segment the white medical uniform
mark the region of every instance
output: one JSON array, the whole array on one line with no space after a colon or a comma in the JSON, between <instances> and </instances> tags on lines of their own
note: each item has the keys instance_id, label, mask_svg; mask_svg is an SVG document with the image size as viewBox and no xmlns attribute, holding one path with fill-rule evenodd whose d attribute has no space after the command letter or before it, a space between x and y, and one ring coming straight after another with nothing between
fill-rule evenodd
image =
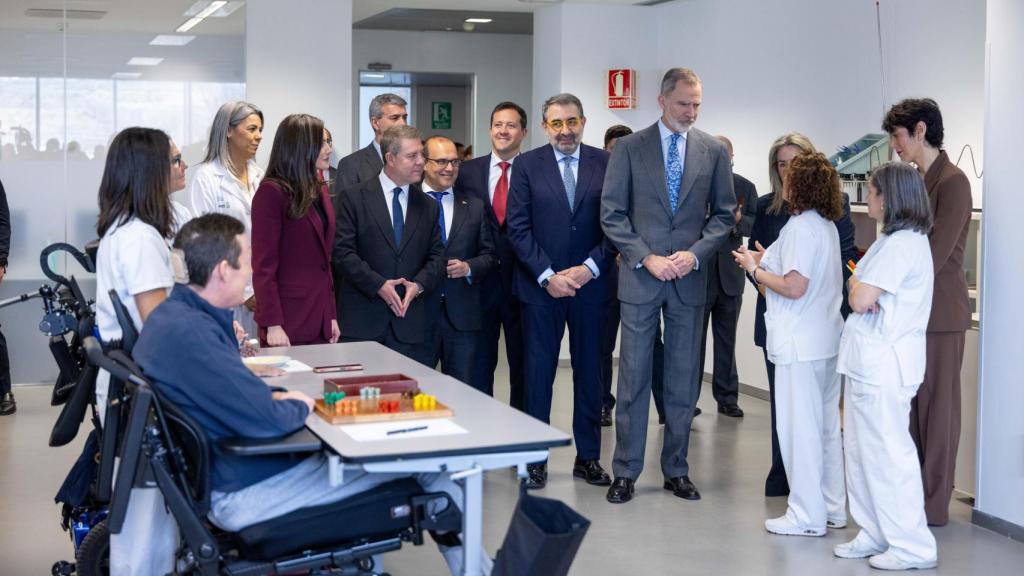
<instances>
[{"instance_id":1,"label":"white medical uniform","mask_svg":"<svg viewBox=\"0 0 1024 576\"><path fill-rule=\"evenodd\" d=\"M97 256L96 276L97 280L96 323L103 341L120 339L122 335L108 291L115 290L138 329L142 329L142 320L135 301L135 295L160 288L168 290L174 285L169 242L156 229L140 220L133 218L123 225L110 228L101 240ZM163 497L156 488L132 489L126 520L122 532L111 536L110 575L162 575L172 571L174 551L177 545L177 525L165 510ZM105 408L109 384L109 373L101 370L97 377L96 391L97 405ZM100 409L101 416L105 416L105 411Z\"/></svg>"},{"instance_id":2,"label":"white medical uniform","mask_svg":"<svg viewBox=\"0 0 1024 576\"><path fill-rule=\"evenodd\" d=\"M790 218L762 259L760 267L782 276L793 270L809 280L805 295L796 299L787 298L768 289L765 319L767 331L766 349L769 360L775 364L777 431L790 491L786 516L797 527L824 532L827 520L844 525L846 520L842 445L839 416L840 379L835 370L839 341L843 326L840 310L842 295L842 278L839 237L835 226L812 209Z\"/></svg>"},{"instance_id":3,"label":"white medical uniform","mask_svg":"<svg viewBox=\"0 0 1024 576\"><path fill-rule=\"evenodd\" d=\"M246 226L246 232L251 234L251 211L252 201L264 173L252 159L247 163L248 187L244 190L225 165L219 161L200 163L191 169L188 187L188 194L192 212L197 217L211 212L223 213L239 220ZM257 334L257 327L252 312L242 304L233 308L234 318L252 338ZM251 281L246 285L245 298L249 299L254 293Z\"/></svg>"},{"instance_id":4,"label":"white medical uniform","mask_svg":"<svg viewBox=\"0 0 1024 576\"><path fill-rule=\"evenodd\" d=\"M846 467L851 513L861 529L858 539L867 545L894 553L899 559L910 562L923 562L937 559L936 541L927 526L921 477L917 452L909 432L909 414L911 403L924 376L926 357L926 331L931 309L933 289L933 263L927 236L910 230L903 230L879 237L858 264L855 274L860 281L883 290L878 302L879 312L854 313L849 316L841 340L838 370L849 378L845 396L845 433Z\"/></svg>"}]
</instances>

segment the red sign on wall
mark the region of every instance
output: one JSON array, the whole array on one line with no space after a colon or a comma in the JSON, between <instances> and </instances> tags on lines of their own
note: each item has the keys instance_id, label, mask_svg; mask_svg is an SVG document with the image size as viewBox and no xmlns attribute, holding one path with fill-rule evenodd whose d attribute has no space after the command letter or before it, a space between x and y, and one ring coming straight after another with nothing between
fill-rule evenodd
<instances>
[{"instance_id":1,"label":"red sign on wall","mask_svg":"<svg viewBox=\"0 0 1024 576\"><path fill-rule=\"evenodd\" d=\"M608 109L632 109L636 107L636 72L631 69L609 69L607 73L607 105Z\"/></svg>"}]
</instances>

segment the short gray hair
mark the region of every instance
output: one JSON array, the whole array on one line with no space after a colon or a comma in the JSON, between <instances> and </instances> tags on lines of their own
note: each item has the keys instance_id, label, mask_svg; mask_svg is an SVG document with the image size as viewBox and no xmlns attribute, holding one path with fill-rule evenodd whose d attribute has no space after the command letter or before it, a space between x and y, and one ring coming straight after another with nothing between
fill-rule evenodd
<instances>
[{"instance_id":1,"label":"short gray hair","mask_svg":"<svg viewBox=\"0 0 1024 576\"><path fill-rule=\"evenodd\" d=\"M394 105L407 107L407 101L399 95L392 93L384 93L376 96L372 99L369 108L369 117L372 119L380 119L383 115L383 105Z\"/></svg>"},{"instance_id":2,"label":"short gray hair","mask_svg":"<svg viewBox=\"0 0 1024 576\"><path fill-rule=\"evenodd\" d=\"M230 173L236 176L240 173L240 168L233 165L228 149L228 132L241 124L251 115L255 114L260 118L260 122L264 124L264 117L262 111L253 104L243 101L232 101L224 104L218 109L211 127L204 163L219 161L227 167Z\"/></svg>"},{"instance_id":3,"label":"short gray hair","mask_svg":"<svg viewBox=\"0 0 1024 576\"><path fill-rule=\"evenodd\" d=\"M680 81L689 86L697 86L701 84L700 78L692 69L677 67L668 70L663 77L660 90L660 95L666 96L675 90L677 83Z\"/></svg>"},{"instance_id":4,"label":"short gray hair","mask_svg":"<svg viewBox=\"0 0 1024 576\"><path fill-rule=\"evenodd\" d=\"M585 117L582 104L578 97L570 93L562 93L549 97L544 103L542 109L542 121L546 122L546 113L549 107L553 105L558 105L562 106L569 105L575 105L578 109L580 116Z\"/></svg>"},{"instance_id":5,"label":"short gray hair","mask_svg":"<svg viewBox=\"0 0 1024 576\"><path fill-rule=\"evenodd\" d=\"M871 174L870 183L884 199L883 229L882 233L887 235L902 230L910 230L923 234L928 234L932 227L932 216L926 187L923 179L918 170L907 164L899 162L889 162L875 169Z\"/></svg>"},{"instance_id":6,"label":"short gray hair","mask_svg":"<svg viewBox=\"0 0 1024 576\"><path fill-rule=\"evenodd\" d=\"M420 132L414 126L402 125L397 125L389 128L383 132L381 142L381 152L385 157L388 152L397 157L401 149L401 142L408 139L420 141L422 140Z\"/></svg>"}]
</instances>

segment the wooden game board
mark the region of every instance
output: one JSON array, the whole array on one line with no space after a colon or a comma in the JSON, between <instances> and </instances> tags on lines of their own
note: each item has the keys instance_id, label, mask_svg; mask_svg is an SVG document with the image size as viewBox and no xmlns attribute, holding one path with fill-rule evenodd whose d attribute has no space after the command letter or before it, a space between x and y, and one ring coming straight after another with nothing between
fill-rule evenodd
<instances>
[{"instance_id":1,"label":"wooden game board","mask_svg":"<svg viewBox=\"0 0 1024 576\"><path fill-rule=\"evenodd\" d=\"M360 400L360 412L355 414L329 413L323 399L316 399L315 411L318 415L332 424L344 424L409 420L452 417L454 413L448 406L438 401L434 410L414 410L412 398L403 398L401 394L382 394L377 398L370 400ZM399 411L384 413L376 411L375 407L378 400L399 400ZM352 399L358 399L357 395ZM365 412L361 409L365 407Z\"/></svg>"}]
</instances>

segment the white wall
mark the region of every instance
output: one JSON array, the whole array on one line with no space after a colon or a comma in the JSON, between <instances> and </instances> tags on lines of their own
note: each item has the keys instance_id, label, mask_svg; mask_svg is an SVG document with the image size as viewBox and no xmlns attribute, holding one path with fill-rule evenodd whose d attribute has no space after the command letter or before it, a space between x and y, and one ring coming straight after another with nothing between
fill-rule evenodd
<instances>
[{"instance_id":1,"label":"white wall","mask_svg":"<svg viewBox=\"0 0 1024 576\"><path fill-rule=\"evenodd\" d=\"M247 99L261 108L265 117L264 140L256 159L260 165L266 165L276 127L285 116L294 113L309 113L320 117L331 130L336 142L346 142L353 129L351 110L353 89L352 62L352 0L291 0L284 12L281 4L272 0L257 0L246 3L246 63Z\"/></svg>"},{"instance_id":2,"label":"white wall","mask_svg":"<svg viewBox=\"0 0 1024 576\"><path fill-rule=\"evenodd\" d=\"M351 77L354 86L358 85L357 74L371 62L386 62L391 64L394 71L405 72L464 73L475 74L475 95L472 136L466 145L472 144L477 155L490 150L488 132L490 111L501 101L510 100L524 106L529 105L531 94L531 61L532 45L531 36L442 32L422 32L363 30L354 30ZM346 142L349 148L363 146L367 143ZM366 115L367 111L353 109L355 114ZM340 149L339 155L348 153Z\"/></svg>"},{"instance_id":3,"label":"white wall","mask_svg":"<svg viewBox=\"0 0 1024 576\"><path fill-rule=\"evenodd\" d=\"M977 510L1024 527L1024 421L1020 414L1024 401L1024 390L1021 386L1020 363L1024 330L1019 295L1024 276L1018 247L1024 208L1020 202L1018 141L1024 127L1024 114L1020 107L1020 96L1024 89L1024 42L1020 35L1020 23L1024 21L1024 5L1018 0L988 0L987 29L988 65L986 96L985 138L987 153L984 197L982 315L979 404Z\"/></svg>"}]
</instances>

